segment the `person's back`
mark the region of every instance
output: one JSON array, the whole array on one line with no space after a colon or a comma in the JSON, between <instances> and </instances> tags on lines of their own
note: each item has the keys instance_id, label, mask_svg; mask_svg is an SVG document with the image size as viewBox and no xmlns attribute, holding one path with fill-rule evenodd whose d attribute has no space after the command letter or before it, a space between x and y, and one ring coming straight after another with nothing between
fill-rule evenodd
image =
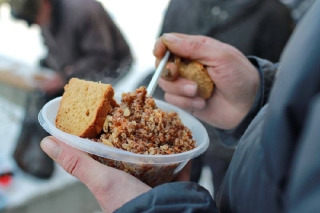
<instances>
[{"instance_id":1,"label":"person's back","mask_svg":"<svg viewBox=\"0 0 320 213\"><path fill-rule=\"evenodd\" d=\"M73 71L73 75L83 78L97 80L101 80L112 84L118 81L120 77L129 71L133 58L129 46L117 26L100 3L94 0L51 0L56 3L50 25L41 27L45 43L48 48L48 56L45 60L45 64L50 68L56 70L61 70L68 66L72 66Z\"/></svg>"}]
</instances>

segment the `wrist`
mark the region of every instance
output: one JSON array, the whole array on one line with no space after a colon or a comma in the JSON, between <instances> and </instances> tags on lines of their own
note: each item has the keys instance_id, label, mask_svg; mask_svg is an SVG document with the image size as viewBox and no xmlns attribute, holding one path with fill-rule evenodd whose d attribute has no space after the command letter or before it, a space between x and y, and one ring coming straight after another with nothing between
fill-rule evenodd
<instances>
[{"instance_id":1,"label":"wrist","mask_svg":"<svg viewBox=\"0 0 320 213\"><path fill-rule=\"evenodd\" d=\"M239 137L243 134L247 127L251 122L256 115L263 106L265 97L264 98L265 82L263 71L263 64L261 64L258 58L254 57L248 57L249 60L256 69L256 75L258 75L258 82L253 83L256 85L256 90L255 94L252 98L252 100L248 106L247 107L245 112L243 112L243 118L239 120L239 122L233 129L229 130L227 130L228 134L231 134L235 136L235 137Z\"/></svg>"},{"instance_id":2,"label":"wrist","mask_svg":"<svg viewBox=\"0 0 320 213\"><path fill-rule=\"evenodd\" d=\"M73 67L71 66L67 66L59 73L65 84L67 83L72 76L73 72Z\"/></svg>"},{"instance_id":3,"label":"wrist","mask_svg":"<svg viewBox=\"0 0 320 213\"><path fill-rule=\"evenodd\" d=\"M58 74L59 79L60 83L60 86L63 87L65 87L63 86L67 83L67 79L66 75L65 75L61 72L59 73Z\"/></svg>"},{"instance_id":4,"label":"wrist","mask_svg":"<svg viewBox=\"0 0 320 213\"><path fill-rule=\"evenodd\" d=\"M104 212L113 212L122 206L126 203L132 200L150 190L152 189L150 187L131 175L119 170L110 167L107 169L110 169L103 178L107 178L108 181L100 180L102 181L95 181L95 183L103 181L106 183L102 185L100 184L95 187L89 188L95 196Z\"/></svg>"}]
</instances>

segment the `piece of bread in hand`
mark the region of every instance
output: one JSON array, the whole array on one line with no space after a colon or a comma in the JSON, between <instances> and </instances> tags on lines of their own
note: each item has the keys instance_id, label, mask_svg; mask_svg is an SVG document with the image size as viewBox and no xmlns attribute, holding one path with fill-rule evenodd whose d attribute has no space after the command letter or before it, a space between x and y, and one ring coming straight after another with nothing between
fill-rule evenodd
<instances>
[{"instance_id":1,"label":"piece of bread in hand","mask_svg":"<svg viewBox=\"0 0 320 213\"><path fill-rule=\"evenodd\" d=\"M81 80L73 77L64 88L64 92L57 115L55 123L57 128L67 133L84 138L94 138L101 132L107 115L117 104L113 97L114 95L114 91L111 85L96 82Z\"/></svg>"},{"instance_id":2,"label":"piece of bread in hand","mask_svg":"<svg viewBox=\"0 0 320 213\"><path fill-rule=\"evenodd\" d=\"M175 56L174 63L177 65L179 74L180 77L188 79L193 81L197 83L199 92L199 96L205 99L209 98L210 97L212 93L214 88L214 84L206 69L204 65L198 62L180 58L180 57Z\"/></svg>"}]
</instances>

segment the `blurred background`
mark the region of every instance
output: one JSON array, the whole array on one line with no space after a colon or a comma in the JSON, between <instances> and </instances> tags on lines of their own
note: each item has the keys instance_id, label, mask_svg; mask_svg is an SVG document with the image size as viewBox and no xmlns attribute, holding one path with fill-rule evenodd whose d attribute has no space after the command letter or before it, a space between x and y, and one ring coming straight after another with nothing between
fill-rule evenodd
<instances>
[{"instance_id":1,"label":"blurred background","mask_svg":"<svg viewBox=\"0 0 320 213\"><path fill-rule=\"evenodd\" d=\"M54 212L86 213L99 212L99 207L88 190L74 178L62 170L59 166L55 165L55 170L50 179L40 179L21 170L16 164L12 155L15 149L22 122L25 115L24 109L26 102L27 93L31 90L30 80L34 74L40 72L39 60L45 56L48 50L44 43L39 26L33 25L29 27L25 21L14 19L10 13L10 7L6 2L0 5L0 147L0 172L2 179L0 185L0 212L26 212L31 213ZM120 29L131 48L134 59L134 63L130 71L115 87L116 91L125 92L133 90L138 82L143 79L154 66L154 58L152 52L154 43L158 36L165 10L168 4L167 0L156 1L140 0L133 1L123 0L102 0L101 2ZM79 200L87 200L87 202L79 202ZM8 176L3 175L9 172ZM204 171L209 175L208 171Z\"/></svg>"},{"instance_id":2,"label":"blurred background","mask_svg":"<svg viewBox=\"0 0 320 213\"><path fill-rule=\"evenodd\" d=\"M100 212L99 206L88 190L79 182L56 165L42 165L48 171L47 175L37 173L35 168L28 168L20 162L24 160L30 164L37 165L33 159L26 160L20 157L21 150L27 150L29 145L22 141L27 137L22 134L29 112L27 108L30 104L30 96L37 91L37 98L45 96L45 92L39 92L42 88L37 80L44 78L51 78L54 70L50 64L50 54L54 55L50 48L52 47L45 28L41 29L40 25L36 24L30 25L19 17L13 17L9 4L4 0L0 0L0 142L0 212L38 213L65 212L89 213ZM108 76L109 71L97 72L94 79L99 79L102 75L106 82L110 80L117 92L125 92L133 90L149 75L153 72L155 59L152 54L153 46L159 34L166 31L162 26L170 0L116 0L99 0L116 26L130 49L132 60L127 67L129 67L124 75L119 74L120 77ZM294 27L313 2L309 0L282 0L281 3L289 10L292 21L289 27ZM196 180L214 195L212 176L209 166L200 164L201 168L200 177ZM209 13L223 21L232 15L218 7L209 7ZM70 75L69 66L63 66L63 75ZM183 13L189 12L187 8L180 8ZM95 40L94 36L87 35L91 40ZM176 23L182 26L187 23ZM86 46L85 42L81 45Z\"/></svg>"}]
</instances>

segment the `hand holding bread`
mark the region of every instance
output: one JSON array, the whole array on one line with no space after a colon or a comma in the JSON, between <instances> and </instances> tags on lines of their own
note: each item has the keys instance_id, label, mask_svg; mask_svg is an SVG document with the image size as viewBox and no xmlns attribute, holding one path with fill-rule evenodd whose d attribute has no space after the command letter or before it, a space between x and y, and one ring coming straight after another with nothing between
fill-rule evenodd
<instances>
[{"instance_id":1,"label":"hand holding bread","mask_svg":"<svg viewBox=\"0 0 320 213\"><path fill-rule=\"evenodd\" d=\"M198 87L197 95L205 99L208 99L211 95L213 91L214 87L214 84L212 80L207 71L206 66L196 61L191 60L186 58L182 58L176 55L172 55L169 61L166 66L166 70L163 72L162 77L166 80L171 81L175 81L178 77L190 80L196 83Z\"/></svg>"},{"instance_id":2,"label":"hand holding bread","mask_svg":"<svg viewBox=\"0 0 320 213\"><path fill-rule=\"evenodd\" d=\"M180 57L175 62L167 63L167 68L174 71L179 72L179 78L169 81L165 78L159 79L159 85L165 92L165 100L170 103L179 107L191 113L201 120L216 127L223 129L231 129L237 126L248 113L254 102L260 83L259 73L249 60L239 51L233 47L229 45L208 37L195 35L189 35L174 33L168 33L160 37L157 41L154 48L154 54L158 62L163 56L168 49L173 55Z\"/></svg>"}]
</instances>

